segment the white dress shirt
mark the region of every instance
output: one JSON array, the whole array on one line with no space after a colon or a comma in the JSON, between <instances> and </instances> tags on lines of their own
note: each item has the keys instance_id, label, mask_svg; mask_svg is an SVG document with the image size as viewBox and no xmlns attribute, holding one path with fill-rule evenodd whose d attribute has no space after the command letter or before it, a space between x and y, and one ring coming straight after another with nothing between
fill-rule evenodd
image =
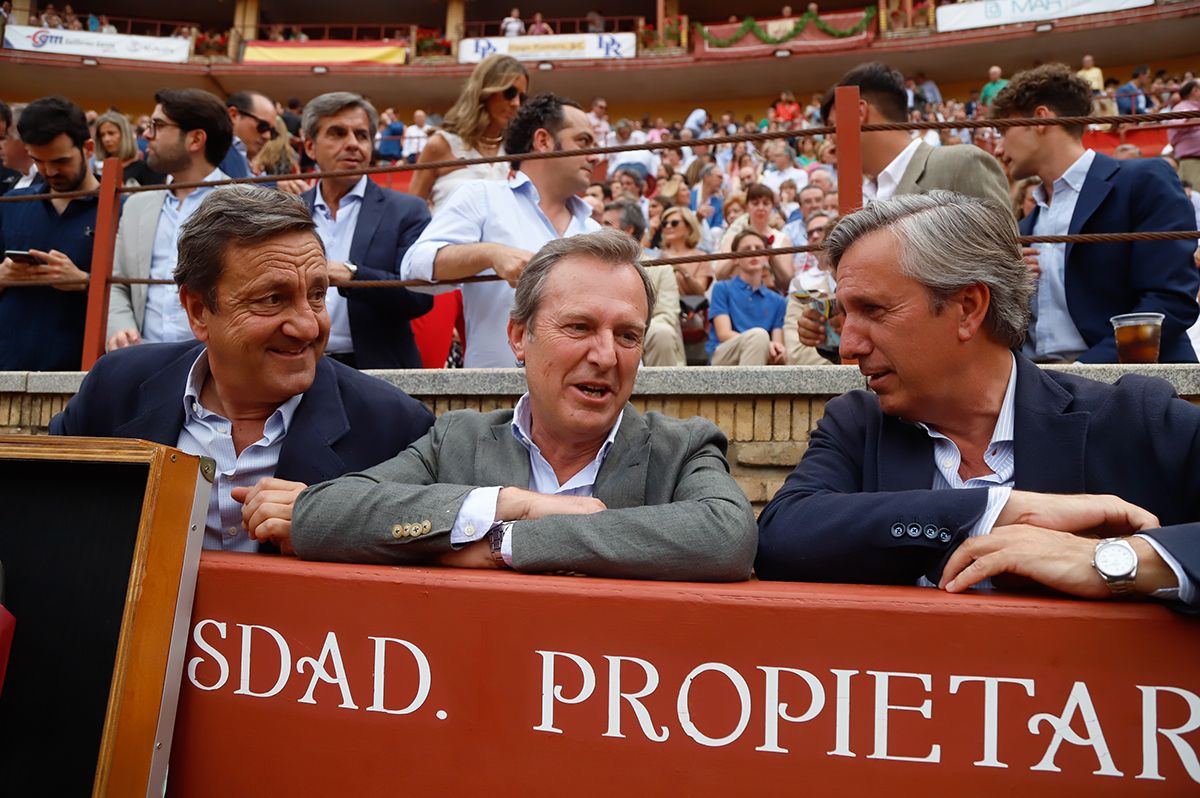
<instances>
[{"instance_id":1,"label":"white dress shirt","mask_svg":"<svg viewBox=\"0 0 1200 798\"><path fill-rule=\"evenodd\" d=\"M332 216L322 192L323 184L319 184L314 194L313 217L317 232L324 244L328 261L349 262L352 242L369 177L363 175L351 190L340 199L336 219ZM345 354L354 352L349 323L347 301L337 288L330 287L326 296L326 305L331 321L329 341L325 351L330 353Z\"/></svg>"},{"instance_id":2,"label":"white dress shirt","mask_svg":"<svg viewBox=\"0 0 1200 798\"><path fill-rule=\"evenodd\" d=\"M526 174L519 172L507 181L478 181L461 185L438 210L415 244L406 253L402 263L402 278L408 280L433 280L433 263L442 247L459 244L494 243L535 252L550 240L600 230L600 225L592 219L590 206L578 197L568 199L571 219L562 237L539 206L539 193ZM507 339L507 323L515 292L505 281L498 281L461 284L466 325L464 367L511 367L516 363ZM454 283L426 288L418 287L410 290L438 293L456 288ZM495 274L490 268L479 273L483 275Z\"/></svg>"},{"instance_id":3,"label":"white dress shirt","mask_svg":"<svg viewBox=\"0 0 1200 798\"><path fill-rule=\"evenodd\" d=\"M203 386L209 374L206 349L198 357L189 372L183 397L185 420L175 446L188 454L211 457L217 463L207 516L203 548L230 551L253 552L258 550L258 542L250 538L242 524L242 504L231 497L233 487L253 487L261 478L274 476L284 439L303 394L296 395L276 409L266 422L262 438L244 449L240 454L236 453L229 420L205 408L200 399Z\"/></svg>"},{"instance_id":4,"label":"white dress shirt","mask_svg":"<svg viewBox=\"0 0 1200 798\"><path fill-rule=\"evenodd\" d=\"M901 151L885 169L873 180L865 176L863 178L863 202L889 200L894 196L899 183L921 142L921 139L915 139Z\"/></svg>"},{"instance_id":5,"label":"white dress shirt","mask_svg":"<svg viewBox=\"0 0 1200 798\"><path fill-rule=\"evenodd\" d=\"M1072 361L1089 348L1070 315L1065 292L1065 266L1066 244L1033 244L1037 250L1040 271L1028 336L1023 349L1024 354L1034 359L1058 359ZM1052 196L1048 199L1042 185L1035 186L1032 194L1040 209L1031 235L1067 235L1082 188L1095 157L1095 152L1088 148L1053 184Z\"/></svg>"},{"instance_id":6,"label":"white dress shirt","mask_svg":"<svg viewBox=\"0 0 1200 798\"><path fill-rule=\"evenodd\" d=\"M591 497L598 473L613 443L623 417L623 410L618 416L606 439L591 462L564 483L560 483L552 467L545 459L531 437L532 421L529 393L518 399L511 426L512 434L529 453L531 470L528 489L539 494ZM474 488L465 498L451 530L451 544L457 548L479 540L498 522L513 519L500 519L495 516L499 492L503 486ZM508 565L512 565L512 543L509 535L505 534L501 544L501 554Z\"/></svg>"},{"instance_id":7,"label":"white dress shirt","mask_svg":"<svg viewBox=\"0 0 1200 798\"><path fill-rule=\"evenodd\" d=\"M797 192L808 185L809 179L807 171L792 166L785 170L771 169L764 172L761 178L762 183L770 188L778 195L780 186L789 179L795 182Z\"/></svg>"},{"instance_id":8,"label":"white dress shirt","mask_svg":"<svg viewBox=\"0 0 1200 798\"><path fill-rule=\"evenodd\" d=\"M23 174L13 186L11 190L15 190L29 187L38 178L39 174L36 164L30 162L29 171Z\"/></svg>"},{"instance_id":9,"label":"white dress shirt","mask_svg":"<svg viewBox=\"0 0 1200 798\"><path fill-rule=\"evenodd\" d=\"M1015 484L1015 444L1014 440L1015 394L1017 375L1016 361L1013 356L1008 384L990 443L984 453L984 462L994 472L963 481L958 472L961 461L961 452L953 441L933 428L922 423L917 423L934 441L935 474L932 489L988 488L988 496L985 511L968 533L969 538L990 534L1008 500ZM1178 587L1161 589L1151 594L1156 598L1171 600L1176 599L1190 605L1195 601L1195 587L1184 571L1180 562L1159 545L1157 541L1145 535L1136 535L1148 542L1172 570L1176 578ZM992 588L991 579L985 579L976 584L977 588ZM936 586L923 577L917 583L922 586Z\"/></svg>"},{"instance_id":10,"label":"white dress shirt","mask_svg":"<svg viewBox=\"0 0 1200 798\"><path fill-rule=\"evenodd\" d=\"M181 227L195 211L206 196L215 189L209 187L195 188L181 199L168 190L161 209L155 230L149 276L154 279L172 279L178 262L178 240ZM147 343L188 341L194 338L185 312L179 300L177 287L171 284L148 285L141 337ZM215 169L204 178L205 182L228 179L220 169ZM167 189L175 180L170 174L167 178Z\"/></svg>"}]
</instances>

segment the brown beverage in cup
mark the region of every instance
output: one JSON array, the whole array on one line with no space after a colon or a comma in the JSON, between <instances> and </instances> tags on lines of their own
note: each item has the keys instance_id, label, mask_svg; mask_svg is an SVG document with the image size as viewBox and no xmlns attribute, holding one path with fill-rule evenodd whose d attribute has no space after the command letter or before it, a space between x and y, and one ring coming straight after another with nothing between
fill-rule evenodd
<instances>
[{"instance_id":1,"label":"brown beverage in cup","mask_svg":"<svg viewBox=\"0 0 1200 798\"><path fill-rule=\"evenodd\" d=\"M1130 313L1112 317L1110 321L1114 328L1119 363L1132 364L1157 363L1159 357L1162 323L1165 315L1159 313Z\"/></svg>"}]
</instances>

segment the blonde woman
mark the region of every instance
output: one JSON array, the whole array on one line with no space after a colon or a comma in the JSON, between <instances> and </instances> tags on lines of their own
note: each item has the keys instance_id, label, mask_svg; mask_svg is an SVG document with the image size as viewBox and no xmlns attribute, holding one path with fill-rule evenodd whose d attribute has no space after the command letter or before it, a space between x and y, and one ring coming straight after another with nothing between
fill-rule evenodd
<instances>
[{"instance_id":1,"label":"blonde woman","mask_svg":"<svg viewBox=\"0 0 1200 798\"><path fill-rule=\"evenodd\" d=\"M662 245L659 257L668 258L691 256L703 254L697 247L701 239L700 225L694 213L688 208L675 206L665 210L662 216ZM711 262L698 262L673 265L680 296L695 296L705 294L714 278Z\"/></svg>"},{"instance_id":2,"label":"blonde woman","mask_svg":"<svg viewBox=\"0 0 1200 798\"><path fill-rule=\"evenodd\" d=\"M135 137L130 124L124 115L114 112L108 112L97 118L95 125L96 137L95 156L97 173L101 172L103 162L106 158L115 157L119 159L124 167L123 178L125 185L162 185L166 177L151 170L145 162L140 159Z\"/></svg>"},{"instance_id":3,"label":"blonde woman","mask_svg":"<svg viewBox=\"0 0 1200 798\"><path fill-rule=\"evenodd\" d=\"M503 155L503 137L506 126L526 97L529 89L528 71L517 60L505 55L492 55L480 62L472 72L455 103L445 116L442 127L431 135L417 162L422 163ZM415 172L409 192L424 199L435 209L461 184L479 179L506 180L510 169L507 163L498 162L484 165L444 167L436 170L423 170Z\"/></svg>"}]
</instances>

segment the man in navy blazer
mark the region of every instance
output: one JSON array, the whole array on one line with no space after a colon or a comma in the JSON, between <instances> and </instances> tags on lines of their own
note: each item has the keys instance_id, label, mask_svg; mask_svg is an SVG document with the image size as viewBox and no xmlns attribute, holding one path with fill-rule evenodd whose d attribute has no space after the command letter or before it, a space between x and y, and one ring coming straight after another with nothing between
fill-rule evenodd
<instances>
[{"instance_id":1,"label":"man in navy blazer","mask_svg":"<svg viewBox=\"0 0 1200 798\"><path fill-rule=\"evenodd\" d=\"M1197 356L1186 333L1200 314L1196 301L1200 276L1193 262L1196 240L1083 244L1038 244L1035 261L1041 272L1025 354L1041 361L1117 363L1116 345L1110 317L1130 312L1155 312L1164 314L1159 362L1197 362ZM1183 231L1196 229L1194 212L1176 173L1160 158L1118 161L1083 147L1083 126L1007 127L995 154L1008 164L1014 180L1038 175L1043 183L1033 190L1038 206L1020 222L1022 235ZM1063 64L1049 64L1017 74L993 101L992 114L997 117L1040 117L1085 116L1091 111L1091 86Z\"/></svg>"},{"instance_id":2,"label":"man in navy blazer","mask_svg":"<svg viewBox=\"0 0 1200 798\"><path fill-rule=\"evenodd\" d=\"M403 256L431 219L427 204L418 198L382 188L365 175L342 178L323 178L303 196L326 248L331 278L345 281L398 279ZM332 324L328 354L359 368L421 368L421 361L409 321L431 310L434 297L400 288L360 289L341 287L327 298ZM306 105L302 121L306 151L323 173L369 167L378 117L374 108L358 94L334 92L317 96Z\"/></svg>"},{"instance_id":3,"label":"man in navy blazer","mask_svg":"<svg viewBox=\"0 0 1200 798\"><path fill-rule=\"evenodd\" d=\"M307 210L297 198L267 189L239 186L212 191L183 227L175 279L197 343L150 344L109 352L95 366L65 410L51 421L52 434L145 438L215 459L216 473L204 539L205 548L252 552L264 541L290 552L291 502L308 485L367 468L392 457L425 434L434 419L428 409L396 388L322 356L330 327L324 303L328 282L324 255Z\"/></svg>"},{"instance_id":4,"label":"man in navy blazer","mask_svg":"<svg viewBox=\"0 0 1200 798\"><path fill-rule=\"evenodd\" d=\"M872 392L854 391L829 402L801 462L762 514L756 570L761 579L940 585L952 593L1014 575L1072 595L1097 598L1128 594L1151 595L1196 609L1200 572L1200 409L1178 398L1163 381L1130 375L1111 385L1040 369L1019 354L1032 288L1010 216L994 203L943 191L875 203L840 222L825 244L838 276L838 298L847 313L840 343L842 357L856 358Z\"/></svg>"}]
</instances>

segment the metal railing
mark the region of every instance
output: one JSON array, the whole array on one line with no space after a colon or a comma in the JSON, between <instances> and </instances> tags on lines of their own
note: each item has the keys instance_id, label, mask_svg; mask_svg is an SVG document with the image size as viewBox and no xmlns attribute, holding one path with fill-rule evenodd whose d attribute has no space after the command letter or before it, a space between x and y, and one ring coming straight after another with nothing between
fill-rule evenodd
<instances>
[{"instance_id":1,"label":"metal railing","mask_svg":"<svg viewBox=\"0 0 1200 798\"><path fill-rule=\"evenodd\" d=\"M619 32L638 32L644 25L645 16L611 16L601 18L602 32L608 33ZM566 17L564 18L544 18L543 22L550 26L556 34L567 34L588 33L590 22L586 17ZM486 21L468 21L464 23L464 38L474 38L492 36L501 36L500 20L490 20ZM524 20L527 30L533 24L531 18Z\"/></svg>"}]
</instances>

